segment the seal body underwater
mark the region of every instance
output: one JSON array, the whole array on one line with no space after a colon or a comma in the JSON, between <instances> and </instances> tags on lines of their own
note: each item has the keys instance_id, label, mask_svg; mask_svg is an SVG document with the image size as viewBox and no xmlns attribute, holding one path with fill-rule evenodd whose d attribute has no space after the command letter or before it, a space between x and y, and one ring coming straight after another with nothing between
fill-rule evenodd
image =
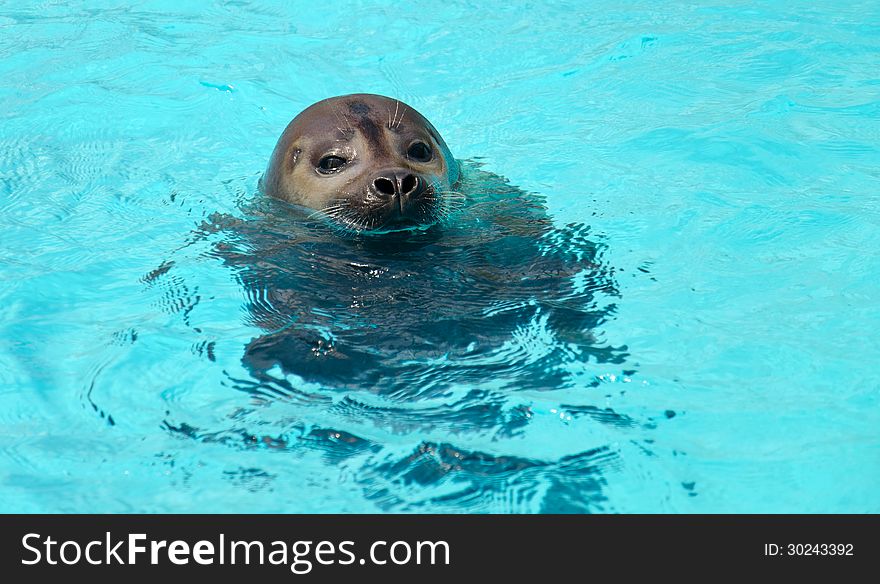
<instances>
[{"instance_id":1,"label":"seal body underwater","mask_svg":"<svg viewBox=\"0 0 880 584\"><path fill-rule=\"evenodd\" d=\"M593 239L586 224L555 226L540 195L526 192L471 161L457 161L433 124L411 107L391 98L368 94L354 94L323 100L305 109L290 122L278 140L261 181L262 194L243 207L244 218L217 214L201 226L200 236L215 242L212 253L232 269L246 294L248 321L261 332L247 344L242 360L252 379L233 382L242 390L268 397L301 395L305 386L376 392L399 397L443 393L455 387L505 381L519 389L552 389L571 382L564 362L589 355L596 362L623 360L625 348L609 347L591 336L594 329L614 311L612 299L617 293L612 270L602 262L603 245ZM540 337L547 354L533 355L532 339Z\"/></svg>"},{"instance_id":2,"label":"seal body underwater","mask_svg":"<svg viewBox=\"0 0 880 584\"><path fill-rule=\"evenodd\" d=\"M272 154L262 184L263 191L271 196L312 210L340 227L357 232L392 231L414 226L427 226L442 220L459 201L453 188L459 177L459 164L434 126L413 108L397 100L374 94L352 94L322 100L306 108L287 125Z\"/></svg>"},{"instance_id":3,"label":"seal body underwater","mask_svg":"<svg viewBox=\"0 0 880 584\"><path fill-rule=\"evenodd\" d=\"M524 190L470 160L456 161L436 129L412 108L388 98L360 94L321 101L295 117L278 140L262 180L262 193L241 184L236 213L214 213L192 233L187 244L143 280L166 289L162 306L178 312L198 337L191 350L222 367L223 386L242 392L226 416L219 407L175 408L164 425L177 435L234 448L269 448L291 452L293 465L317 455L380 509L412 510L423 501L433 509L450 501L479 510L511 497L545 492L552 513L602 487L601 473L615 447L579 449L557 461L523 457L529 423L538 422L538 435L558 417L533 415L552 404L571 417L588 416L611 427L632 428L637 422L616 414L606 406L614 388L594 376L627 359L627 346L614 346L601 335L602 323L613 318L619 298L614 268L606 263L606 245L584 223L558 223L548 212L542 195ZM204 271L188 269L195 261L221 262L234 279L234 291L211 311L193 310L214 300L213 278L192 280ZM230 284L224 269L221 292ZM560 391L543 399L537 392Z\"/></svg>"}]
</instances>

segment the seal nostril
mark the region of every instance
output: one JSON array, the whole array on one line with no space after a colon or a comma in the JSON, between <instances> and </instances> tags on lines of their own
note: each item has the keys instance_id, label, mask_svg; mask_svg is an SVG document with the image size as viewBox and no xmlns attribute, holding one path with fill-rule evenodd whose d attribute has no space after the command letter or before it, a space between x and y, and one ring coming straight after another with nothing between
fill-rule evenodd
<instances>
[{"instance_id":1,"label":"seal nostril","mask_svg":"<svg viewBox=\"0 0 880 584\"><path fill-rule=\"evenodd\" d=\"M396 191L395 186L393 181L384 177L380 177L374 180L374 186L379 193L390 196L394 195Z\"/></svg>"},{"instance_id":2,"label":"seal nostril","mask_svg":"<svg viewBox=\"0 0 880 584\"><path fill-rule=\"evenodd\" d=\"M414 175L410 174L405 177L404 178L401 185L401 189L402 193L406 194L410 194L417 188L418 184L418 179Z\"/></svg>"}]
</instances>

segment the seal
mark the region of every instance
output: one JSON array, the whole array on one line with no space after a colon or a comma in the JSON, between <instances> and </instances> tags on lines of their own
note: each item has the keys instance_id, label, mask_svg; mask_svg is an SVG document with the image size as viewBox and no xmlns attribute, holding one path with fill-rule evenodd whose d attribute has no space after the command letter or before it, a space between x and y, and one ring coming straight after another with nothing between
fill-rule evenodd
<instances>
[{"instance_id":1,"label":"seal","mask_svg":"<svg viewBox=\"0 0 880 584\"><path fill-rule=\"evenodd\" d=\"M431 226L443 220L461 201L462 195L452 190L459 178L460 166L439 133L429 121L412 107L398 100L375 94L351 94L322 100L306 108L290 122L277 142L261 182L262 189L267 195L313 210L312 216L322 216L335 225L354 232L386 232Z\"/></svg>"}]
</instances>

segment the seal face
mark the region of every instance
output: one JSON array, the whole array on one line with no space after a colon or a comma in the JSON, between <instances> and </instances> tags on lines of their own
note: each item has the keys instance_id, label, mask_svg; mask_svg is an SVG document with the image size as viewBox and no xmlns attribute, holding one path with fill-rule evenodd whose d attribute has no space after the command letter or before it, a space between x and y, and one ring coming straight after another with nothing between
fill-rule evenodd
<instances>
[{"instance_id":1,"label":"seal face","mask_svg":"<svg viewBox=\"0 0 880 584\"><path fill-rule=\"evenodd\" d=\"M274 150L262 182L263 191L270 196L315 210L314 215L324 216L336 225L355 232L382 232L432 225L444 219L462 198L452 190L459 177L459 164L434 126L413 108L397 100L374 94L352 94L328 99L315 103L296 116L285 129Z\"/></svg>"}]
</instances>

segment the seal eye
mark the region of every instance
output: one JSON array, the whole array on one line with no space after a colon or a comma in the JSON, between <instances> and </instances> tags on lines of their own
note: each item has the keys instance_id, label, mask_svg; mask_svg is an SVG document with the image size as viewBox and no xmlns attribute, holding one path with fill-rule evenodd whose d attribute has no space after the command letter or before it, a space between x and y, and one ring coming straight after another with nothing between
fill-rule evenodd
<instances>
[{"instance_id":1,"label":"seal eye","mask_svg":"<svg viewBox=\"0 0 880 584\"><path fill-rule=\"evenodd\" d=\"M322 158L319 162L317 170L323 174L329 174L337 171L347 163L347 160L338 156L330 155Z\"/></svg>"},{"instance_id":2,"label":"seal eye","mask_svg":"<svg viewBox=\"0 0 880 584\"><path fill-rule=\"evenodd\" d=\"M423 142L415 142L407 149L407 157L420 162L427 162L431 160L433 155L430 147Z\"/></svg>"}]
</instances>

